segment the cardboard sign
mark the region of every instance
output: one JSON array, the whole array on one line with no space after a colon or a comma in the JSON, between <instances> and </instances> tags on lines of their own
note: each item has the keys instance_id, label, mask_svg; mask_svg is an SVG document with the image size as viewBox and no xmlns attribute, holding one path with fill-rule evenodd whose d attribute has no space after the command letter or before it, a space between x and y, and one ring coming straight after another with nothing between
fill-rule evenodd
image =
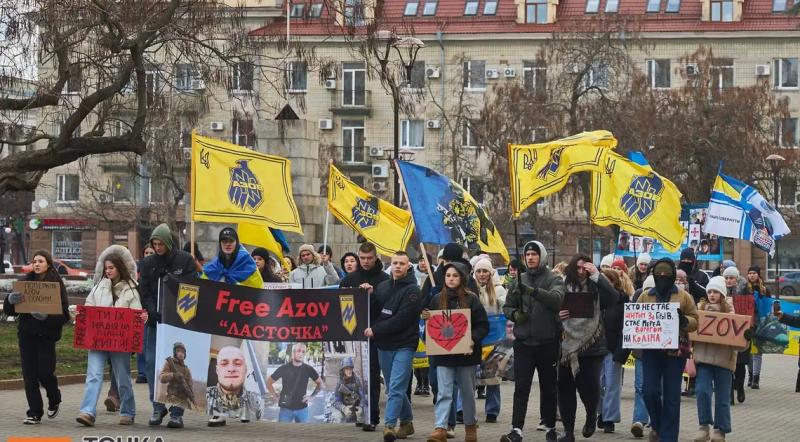
<instances>
[{"instance_id":1,"label":"cardboard sign","mask_svg":"<svg viewBox=\"0 0 800 442\"><path fill-rule=\"evenodd\" d=\"M732 296L733 303L736 314L753 316L755 312L755 299L753 295L749 294L743 295L736 295Z\"/></svg>"},{"instance_id":2,"label":"cardboard sign","mask_svg":"<svg viewBox=\"0 0 800 442\"><path fill-rule=\"evenodd\" d=\"M562 310L568 310L570 313L570 318L590 318L594 317L594 293L590 292L566 292L562 305Z\"/></svg>"},{"instance_id":3,"label":"cardboard sign","mask_svg":"<svg viewBox=\"0 0 800 442\"><path fill-rule=\"evenodd\" d=\"M426 351L427 355L441 355L472 354L471 313L470 309L453 309L451 310L430 310L431 315L426 324Z\"/></svg>"},{"instance_id":4,"label":"cardboard sign","mask_svg":"<svg viewBox=\"0 0 800 442\"><path fill-rule=\"evenodd\" d=\"M138 353L142 351L144 328L144 322L141 317L143 310L124 308L86 306L80 304L75 321L74 340L74 348L119 352L134 352Z\"/></svg>"},{"instance_id":5,"label":"cardboard sign","mask_svg":"<svg viewBox=\"0 0 800 442\"><path fill-rule=\"evenodd\" d=\"M63 309L61 299L60 284L56 282L30 281L15 281L13 284L13 290L23 294L23 301L15 305L15 309L16 313L28 313L37 312L52 315L63 315Z\"/></svg>"},{"instance_id":6,"label":"cardboard sign","mask_svg":"<svg viewBox=\"0 0 800 442\"><path fill-rule=\"evenodd\" d=\"M624 303L623 332L623 348L638 349L677 349L679 345L679 317L677 311L680 303Z\"/></svg>"},{"instance_id":7,"label":"cardboard sign","mask_svg":"<svg viewBox=\"0 0 800 442\"><path fill-rule=\"evenodd\" d=\"M703 342L733 346L738 347L746 347L748 343L744 336L745 331L751 328L752 322L752 315L744 315L698 310L699 320L698 331L690 333L690 340L697 342Z\"/></svg>"}]
</instances>

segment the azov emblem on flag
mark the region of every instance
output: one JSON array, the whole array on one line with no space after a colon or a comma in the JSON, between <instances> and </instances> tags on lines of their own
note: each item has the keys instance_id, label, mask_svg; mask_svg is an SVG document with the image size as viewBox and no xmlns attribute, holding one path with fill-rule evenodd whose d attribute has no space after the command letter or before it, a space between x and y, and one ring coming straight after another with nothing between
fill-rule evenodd
<instances>
[{"instance_id":1,"label":"azov emblem on flag","mask_svg":"<svg viewBox=\"0 0 800 442\"><path fill-rule=\"evenodd\" d=\"M343 327L352 335L357 327L357 321L356 316L354 299L353 295L339 295Z\"/></svg>"},{"instance_id":2,"label":"azov emblem on flag","mask_svg":"<svg viewBox=\"0 0 800 442\"><path fill-rule=\"evenodd\" d=\"M177 314L184 324L186 324L196 316L199 293L199 287L197 286L186 284L179 284L179 288L176 305Z\"/></svg>"},{"instance_id":3,"label":"azov emblem on flag","mask_svg":"<svg viewBox=\"0 0 800 442\"><path fill-rule=\"evenodd\" d=\"M231 181L229 186L228 195L230 202L243 211L247 207L251 212L255 212L262 203L264 198L262 186L255 175L250 169L248 163L249 160L236 160L236 167L230 168Z\"/></svg>"},{"instance_id":4,"label":"azov emblem on flag","mask_svg":"<svg viewBox=\"0 0 800 442\"><path fill-rule=\"evenodd\" d=\"M629 218L643 222L653 213L661 199L661 195L664 189L664 185L662 179L653 172L646 176L635 176L632 180L627 191L622 197L620 201L620 206L624 212Z\"/></svg>"},{"instance_id":5,"label":"azov emblem on flag","mask_svg":"<svg viewBox=\"0 0 800 442\"><path fill-rule=\"evenodd\" d=\"M355 224L362 229L373 227L377 224L379 215L378 202L376 199L372 198L366 200L364 199L358 198L355 205L352 209L352 219Z\"/></svg>"},{"instance_id":6,"label":"azov emblem on flag","mask_svg":"<svg viewBox=\"0 0 800 442\"><path fill-rule=\"evenodd\" d=\"M560 166L561 157L564 149L564 146L553 150L547 163L540 170L536 176L541 180L547 180L548 175L555 176L559 166Z\"/></svg>"}]
</instances>

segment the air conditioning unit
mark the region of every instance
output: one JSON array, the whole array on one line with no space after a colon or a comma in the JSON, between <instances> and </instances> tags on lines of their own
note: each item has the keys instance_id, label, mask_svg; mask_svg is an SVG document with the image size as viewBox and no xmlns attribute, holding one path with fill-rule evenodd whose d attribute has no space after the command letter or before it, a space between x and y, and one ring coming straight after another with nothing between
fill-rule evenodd
<instances>
[{"instance_id":1,"label":"air conditioning unit","mask_svg":"<svg viewBox=\"0 0 800 442\"><path fill-rule=\"evenodd\" d=\"M388 164L373 164L372 169L372 178L388 178L389 174L389 168Z\"/></svg>"},{"instance_id":2,"label":"air conditioning unit","mask_svg":"<svg viewBox=\"0 0 800 442\"><path fill-rule=\"evenodd\" d=\"M435 119L431 119L426 121L426 125L428 129L440 129L441 125L440 120Z\"/></svg>"},{"instance_id":3,"label":"air conditioning unit","mask_svg":"<svg viewBox=\"0 0 800 442\"><path fill-rule=\"evenodd\" d=\"M694 76L699 75L700 71L697 64L695 63L688 63L684 65L685 72L687 76Z\"/></svg>"},{"instance_id":4,"label":"air conditioning unit","mask_svg":"<svg viewBox=\"0 0 800 442\"><path fill-rule=\"evenodd\" d=\"M426 74L427 78L439 78L440 76L440 68L435 66L430 67L426 68Z\"/></svg>"},{"instance_id":5,"label":"air conditioning unit","mask_svg":"<svg viewBox=\"0 0 800 442\"><path fill-rule=\"evenodd\" d=\"M319 129L322 130L332 130L333 128L333 120L331 119L320 119L319 122Z\"/></svg>"},{"instance_id":6,"label":"air conditioning unit","mask_svg":"<svg viewBox=\"0 0 800 442\"><path fill-rule=\"evenodd\" d=\"M220 122L211 122L210 125L210 129L213 131L220 131L224 130L224 123Z\"/></svg>"},{"instance_id":7,"label":"air conditioning unit","mask_svg":"<svg viewBox=\"0 0 800 442\"><path fill-rule=\"evenodd\" d=\"M206 87L204 81L201 79L192 79L190 83L190 88L193 90L204 90Z\"/></svg>"},{"instance_id":8,"label":"air conditioning unit","mask_svg":"<svg viewBox=\"0 0 800 442\"><path fill-rule=\"evenodd\" d=\"M504 71L504 76L507 78L511 78L516 77L516 70L513 68L506 68Z\"/></svg>"},{"instance_id":9,"label":"air conditioning unit","mask_svg":"<svg viewBox=\"0 0 800 442\"><path fill-rule=\"evenodd\" d=\"M377 192L382 192L386 191L388 187L386 182L384 181L374 181L372 184L372 191Z\"/></svg>"},{"instance_id":10,"label":"air conditioning unit","mask_svg":"<svg viewBox=\"0 0 800 442\"><path fill-rule=\"evenodd\" d=\"M101 193L100 195L99 193L97 200L101 203L110 203L112 202L112 198L110 194L105 193Z\"/></svg>"},{"instance_id":11,"label":"air conditioning unit","mask_svg":"<svg viewBox=\"0 0 800 442\"><path fill-rule=\"evenodd\" d=\"M769 76L770 74L770 65L768 64L757 64L755 67L755 75L758 76Z\"/></svg>"},{"instance_id":12,"label":"air conditioning unit","mask_svg":"<svg viewBox=\"0 0 800 442\"><path fill-rule=\"evenodd\" d=\"M499 78L499 71L496 69L487 69L485 73L487 79L495 79Z\"/></svg>"},{"instance_id":13,"label":"air conditioning unit","mask_svg":"<svg viewBox=\"0 0 800 442\"><path fill-rule=\"evenodd\" d=\"M382 147L370 147L369 151L369 155L372 157L383 157L384 153L384 151Z\"/></svg>"},{"instance_id":14,"label":"air conditioning unit","mask_svg":"<svg viewBox=\"0 0 800 442\"><path fill-rule=\"evenodd\" d=\"M192 152L191 148L183 148L183 156L184 160L189 161L191 160L191 152Z\"/></svg>"},{"instance_id":15,"label":"air conditioning unit","mask_svg":"<svg viewBox=\"0 0 800 442\"><path fill-rule=\"evenodd\" d=\"M328 89L336 89L336 80L334 79L326 79L325 82L325 88Z\"/></svg>"}]
</instances>

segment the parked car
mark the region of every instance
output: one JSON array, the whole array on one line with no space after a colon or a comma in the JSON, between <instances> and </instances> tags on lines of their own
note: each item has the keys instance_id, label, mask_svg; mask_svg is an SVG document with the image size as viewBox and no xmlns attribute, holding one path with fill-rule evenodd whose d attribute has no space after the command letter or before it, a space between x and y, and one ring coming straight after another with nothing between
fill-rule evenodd
<instances>
[{"instance_id":1,"label":"parked car","mask_svg":"<svg viewBox=\"0 0 800 442\"><path fill-rule=\"evenodd\" d=\"M63 275L76 276L86 277L87 278L91 276L90 273L84 270L80 269L73 268L64 263L63 261L58 259L53 259L54 265L59 274ZM32 263L30 263L22 267L22 273L28 273L33 270Z\"/></svg>"},{"instance_id":2,"label":"parked car","mask_svg":"<svg viewBox=\"0 0 800 442\"><path fill-rule=\"evenodd\" d=\"M794 296L800 293L800 272L790 272L786 273L778 278L779 288L781 296Z\"/></svg>"}]
</instances>

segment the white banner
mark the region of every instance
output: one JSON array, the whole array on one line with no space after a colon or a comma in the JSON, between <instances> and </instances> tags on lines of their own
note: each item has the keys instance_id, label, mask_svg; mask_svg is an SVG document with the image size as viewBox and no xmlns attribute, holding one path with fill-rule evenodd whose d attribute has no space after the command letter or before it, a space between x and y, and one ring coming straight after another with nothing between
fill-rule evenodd
<instances>
[{"instance_id":1,"label":"white banner","mask_svg":"<svg viewBox=\"0 0 800 442\"><path fill-rule=\"evenodd\" d=\"M625 303L624 307L623 338L623 348L636 349L677 349L679 345L679 320L678 311L679 303Z\"/></svg>"}]
</instances>

